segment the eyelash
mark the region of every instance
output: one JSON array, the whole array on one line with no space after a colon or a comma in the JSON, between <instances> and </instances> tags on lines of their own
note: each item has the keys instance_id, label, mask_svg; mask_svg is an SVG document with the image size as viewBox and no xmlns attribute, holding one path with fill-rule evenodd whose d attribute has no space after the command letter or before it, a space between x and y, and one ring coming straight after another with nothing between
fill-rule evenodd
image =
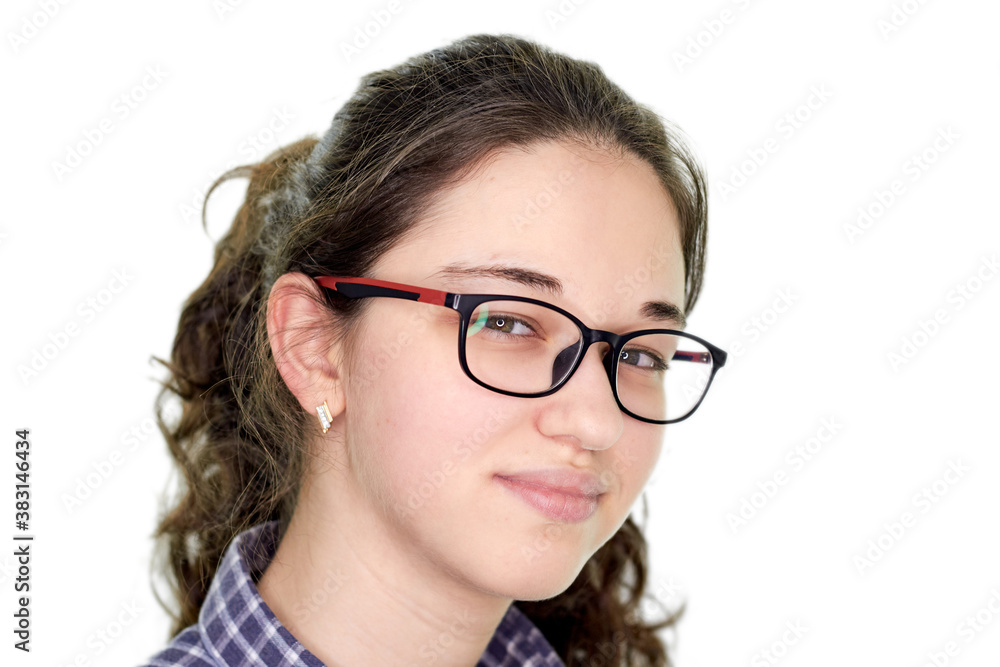
<instances>
[{"instance_id":1,"label":"eyelash","mask_svg":"<svg viewBox=\"0 0 1000 667\"><path fill-rule=\"evenodd\" d=\"M629 353L634 350L638 354L644 354L652 358L655 361L651 367L641 366L635 365L636 368L641 368L645 370L656 371L666 371L669 367L668 363L665 363L660 355L652 351L639 348L635 348L629 349L627 348L622 350L622 354Z\"/></svg>"},{"instance_id":2,"label":"eyelash","mask_svg":"<svg viewBox=\"0 0 1000 667\"><path fill-rule=\"evenodd\" d=\"M529 323L523 319L500 313L502 314L490 314L487 318L486 322L491 322L498 319L509 320L515 325L519 324L530 330L532 334L537 336L537 330ZM489 329L493 334L507 338L525 338L528 336L501 331L484 325L484 329Z\"/></svg>"}]
</instances>

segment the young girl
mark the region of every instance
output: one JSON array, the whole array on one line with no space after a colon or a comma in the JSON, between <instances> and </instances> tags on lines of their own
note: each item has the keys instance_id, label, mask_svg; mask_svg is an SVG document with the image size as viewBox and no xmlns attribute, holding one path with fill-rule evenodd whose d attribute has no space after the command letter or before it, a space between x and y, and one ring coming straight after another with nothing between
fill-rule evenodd
<instances>
[{"instance_id":1,"label":"young girl","mask_svg":"<svg viewBox=\"0 0 1000 667\"><path fill-rule=\"evenodd\" d=\"M511 36L477 35L368 76L321 139L307 138L219 178L250 177L246 201L216 251L214 269L184 305L169 366L172 376L163 398L175 393L184 405L179 421L162 425L185 481L184 495L159 525L180 607L171 642L149 665L455 665L668 664L657 632L677 617L649 626L638 612L646 578L646 541L628 514L657 462L666 425L688 417L699 405L726 353L683 329L702 283L706 229L705 177L689 152L652 112L632 100L597 68Z\"/></svg>"}]
</instances>

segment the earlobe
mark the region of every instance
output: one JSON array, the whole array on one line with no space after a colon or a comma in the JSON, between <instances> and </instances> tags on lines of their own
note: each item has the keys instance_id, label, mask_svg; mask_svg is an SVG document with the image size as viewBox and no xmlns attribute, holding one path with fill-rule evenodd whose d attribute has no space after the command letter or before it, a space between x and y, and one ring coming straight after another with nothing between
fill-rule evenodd
<instances>
[{"instance_id":1,"label":"earlobe","mask_svg":"<svg viewBox=\"0 0 1000 667\"><path fill-rule=\"evenodd\" d=\"M286 273L276 280L269 295L267 307L267 331L273 357L281 376L302 407L315 418L317 406L327 404L332 418L343 411L345 403L341 373L339 347L331 335L331 323L329 311L321 304L320 289L312 279L301 273Z\"/></svg>"}]
</instances>

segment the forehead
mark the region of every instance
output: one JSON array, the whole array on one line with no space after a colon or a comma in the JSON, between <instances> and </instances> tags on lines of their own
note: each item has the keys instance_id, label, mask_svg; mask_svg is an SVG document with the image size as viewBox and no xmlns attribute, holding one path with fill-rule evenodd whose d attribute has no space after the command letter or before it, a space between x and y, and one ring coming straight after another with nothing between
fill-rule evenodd
<instances>
[{"instance_id":1,"label":"forehead","mask_svg":"<svg viewBox=\"0 0 1000 667\"><path fill-rule=\"evenodd\" d=\"M490 156L456 184L441 191L410 235L382 258L378 265L381 275L407 276L411 280L441 280L440 268L451 265L519 267L557 276L566 302L593 313L597 303L660 300L684 304L684 270L677 215L671 199L650 165L630 155L614 155L575 143L548 142L521 149L506 149ZM450 290L460 285L486 286L482 279L444 275L442 286Z\"/></svg>"}]
</instances>

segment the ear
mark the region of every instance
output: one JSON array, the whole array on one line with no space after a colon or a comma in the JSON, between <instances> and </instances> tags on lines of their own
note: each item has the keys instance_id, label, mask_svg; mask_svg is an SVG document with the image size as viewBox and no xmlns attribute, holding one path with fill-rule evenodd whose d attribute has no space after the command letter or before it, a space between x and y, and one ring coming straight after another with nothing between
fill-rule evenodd
<instances>
[{"instance_id":1,"label":"ear","mask_svg":"<svg viewBox=\"0 0 1000 667\"><path fill-rule=\"evenodd\" d=\"M341 346L335 343L329 333L330 313L318 302L321 298L320 288L311 278L301 273L286 273L277 279L270 292L267 307L267 330L273 357L284 381L305 411L316 417L316 408L326 402L334 418L343 411L346 402L341 373Z\"/></svg>"}]
</instances>

